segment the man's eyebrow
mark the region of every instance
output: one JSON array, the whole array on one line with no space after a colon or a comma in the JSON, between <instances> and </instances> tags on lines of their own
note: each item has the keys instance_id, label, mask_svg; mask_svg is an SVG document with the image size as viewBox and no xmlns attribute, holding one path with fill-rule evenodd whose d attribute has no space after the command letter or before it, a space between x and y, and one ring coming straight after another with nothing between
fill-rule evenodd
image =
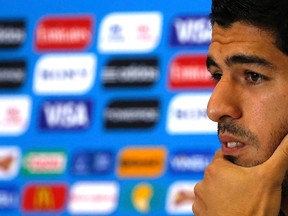
<instances>
[{"instance_id":1,"label":"man's eyebrow","mask_svg":"<svg viewBox=\"0 0 288 216\"><path fill-rule=\"evenodd\" d=\"M208 55L206 59L206 67L209 68L211 67L209 66L213 66L218 67L218 65L212 57Z\"/></svg>"},{"instance_id":2,"label":"man's eyebrow","mask_svg":"<svg viewBox=\"0 0 288 216\"><path fill-rule=\"evenodd\" d=\"M227 58L225 62L228 66L232 66L234 64L255 64L260 66L264 66L270 68L270 69L274 69L276 68L275 65L274 65L265 59L255 55L250 55L238 54Z\"/></svg>"}]
</instances>

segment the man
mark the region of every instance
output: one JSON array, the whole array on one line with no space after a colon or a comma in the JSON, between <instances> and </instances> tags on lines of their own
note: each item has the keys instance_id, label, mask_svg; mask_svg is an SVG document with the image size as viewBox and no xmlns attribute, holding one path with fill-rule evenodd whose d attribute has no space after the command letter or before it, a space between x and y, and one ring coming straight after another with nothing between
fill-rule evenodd
<instances>
[{"instance_id":1,"label":"man","mask_svg":"<svg viewBox=\"0 0 288 216\"><path fill-rule=\"evenodd\" d=\"M212 39L207 58L207 67L212 76L216 81L216 85L207 107L208 116L212 120L218 122L218 135L222 148L217 152L213 161L206 169L203 180L195 186L196 199L192 208L196 216L266 216L288 215L288 178L286 173L288 168L288 121L288 0L212 0L212 11L210 16L212 25Z\"/></svg>"}]
</instances>

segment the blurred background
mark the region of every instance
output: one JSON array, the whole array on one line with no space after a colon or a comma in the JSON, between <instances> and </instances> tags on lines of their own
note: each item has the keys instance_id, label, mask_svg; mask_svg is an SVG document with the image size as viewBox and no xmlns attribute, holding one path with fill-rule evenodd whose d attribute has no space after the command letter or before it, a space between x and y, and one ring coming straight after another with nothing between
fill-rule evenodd
<instances>
[{"instance_id":1,"label":"blurred background","mask_svg":"<svg viewBox=\"0 0 288 216\"><path fill-rule=\"evenodd\" d=\"M119 216L140 215L192 215L191 207L194 199L193 189L195 184L203 178L204 169L211 160L215 151L219 146L216 133L217 125L208 119L206 113L206 106L214 85L206 69L206 55L211 38L211 27L209 22L210 0L151 1L145 0L72 0L24 0L0 1L0 215L115 215Z\"/></svg>"}]
</instances>

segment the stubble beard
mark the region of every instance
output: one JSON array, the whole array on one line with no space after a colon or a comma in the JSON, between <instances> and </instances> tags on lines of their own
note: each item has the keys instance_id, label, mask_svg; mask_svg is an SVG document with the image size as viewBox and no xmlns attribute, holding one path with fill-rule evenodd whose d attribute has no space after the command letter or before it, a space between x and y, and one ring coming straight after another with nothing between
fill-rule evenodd
<instances>
[{"instance_id":1,"label":"stubble beard","mask_svg":"<svg viewBox=\"0 0 288 216\"><path fill-rule=\"evenodd\" d=\"M237 165L245 167L251 167L256 166L263 163L268 159L269 159L279 145L283 139L288 133L288 124L284 124L281 120L281 124L279 129L274 131L270 133L270 144L267 149L266 154L261 160L255 160L248 162L248 163L241 160L241 158L236 157L228 155L224 155L224 158L229 161ZM261 145L257 135L254 134L249 130L241 126L239 126L233 123L219 123L218 126L218 134L226 132L231 134L240 138L244 138L246 140L257 149L261 148ZM284 197L288 198L288 171L287 171L283 181L282 184L282 197Z\"/></svg>"}]
</instances>

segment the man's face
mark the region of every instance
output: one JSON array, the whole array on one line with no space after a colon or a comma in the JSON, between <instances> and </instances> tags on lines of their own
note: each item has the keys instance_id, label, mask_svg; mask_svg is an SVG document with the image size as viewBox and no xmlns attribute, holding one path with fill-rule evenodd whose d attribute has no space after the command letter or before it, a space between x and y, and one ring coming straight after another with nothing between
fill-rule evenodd
<instances>
[{"instance_id":1,"label":"man's face","mask_svg":"<svg viewBox=\"0 0 288 216\"><path fill-rule=\"evenodd\" d=\"M243 166L254 166L267 160L271 155L284 137L288 132L288 57L275 46L275 40L273 36L267 32L253 26L237 22L230 27L225 29L216 24L213 26L212 35L212 41L209 49L207 61L208 69L217 83L209 102L207 111L210 119L217 122L219 127L219 138L222 144L222 151L227 158L237 164Z\"/></svg>"}]
</instances>

